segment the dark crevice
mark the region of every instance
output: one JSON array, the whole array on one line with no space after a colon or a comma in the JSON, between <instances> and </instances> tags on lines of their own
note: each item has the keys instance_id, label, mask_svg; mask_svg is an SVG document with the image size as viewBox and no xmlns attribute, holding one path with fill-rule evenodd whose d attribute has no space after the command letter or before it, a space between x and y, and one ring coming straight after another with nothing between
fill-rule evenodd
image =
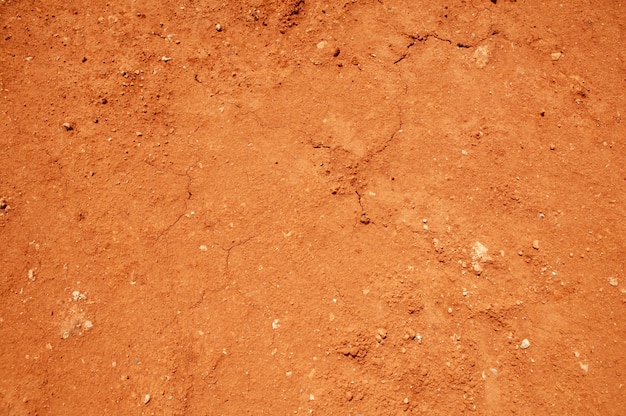
<instances>
[{"instance_id":1,"label":"dark crevice","mask_svg":"<svg viewBox=\"0 0 626 416\"><path fill-rule=\"evenodd\" d=\"M328 145L324 145L323 143L319 143L319 144L312 145L314 149L321 149L319 148L329 149L332 147Z\"/></svg>"},{"instance_id":2,"label":"dark crevice","mask_svg":"<svg viewBox=\"0 0 626 416\"><path fill-rule=\"evenodd\" d=\"M229 268L231 251L235 248L241 246L245 244L254 238L254 236L251 236L244 240L240 240L239 242L232 241L232 244L228 247L225 248L220 245L218 245L222 250L226 251L225 268L227 273L229 272Z\"/></svg>"},{"instance_id":3,"label":"dark crevice","mask_svg":"<svg viewBox=\"0 0 626 416\"><path fill-rule=\"evenodd\" d=\"M412 41L407 45L405 53L400 56L394 63L395 65L405 59L408 55L408 50L416 44L416 42L425 42L431 37L435 39L449 43L453 43L447 39L441 38L435 33L430 33L423 36L415 35L407 35Z\"/></svg>"},{"instance_id":4,"label":"dark crevice","mask_svg":"<svg viewBox=\"0 0 626 416\"><path fill-rule=\"evenodd\" d=\"M406 51L397 59L392 63L396 64L402 61L407 57L409 53L409 49L414 46L418 42L424 42L431 38L440 41L445 42L449 44L455 44L458 48L463 49L467 49L472 48L489 38L490 36L494 36L499 34L499 30L492 30L488 35L474 44L468 44L461 42L454 42L451 40L446 38L440 37L437 33L433 32L423 35L406 35L411 41L406 47Z\"/></svg>"},{"instance_id":5,"label":"dark crevice","mask_svg":"<svg viewBox=\"0 0 626 416\"><path fill-rule=\"evenodd\" d=\"M408 51L411 47L415 45L417 38L413 36L410 36L412 40L407 46L406 49L407 51L399 58L395 61L394 60L394 64L396 64L400 62L407 57L408 53Z\"/></svg>"},{"instance_id":6,"label":"dark crevice","mask_svg":"<svg viewBox=\"0 0 626 416\"><path fill-rule=\"evenodd\" d=\"M358 203L361 209L361 215L359 221L362 224L366 225L372 223L371 219L369 217L365 211L365 210L362 203L362 197L358 190L354 190L358 198Z\"/></svg>"}]
</instances>

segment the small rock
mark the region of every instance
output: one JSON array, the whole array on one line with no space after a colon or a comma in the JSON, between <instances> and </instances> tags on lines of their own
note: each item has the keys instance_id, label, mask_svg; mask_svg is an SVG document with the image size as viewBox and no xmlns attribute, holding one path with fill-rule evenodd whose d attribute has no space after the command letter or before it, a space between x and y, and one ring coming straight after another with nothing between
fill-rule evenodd
<instances>
[{"instance_id":1,"label":"small rock","mask_svg":"<svg viewBox=\"0 0 626 416\"><path fill-rule=\"evenodd\" d=\"M162 56L161 60L164 62L168 62L173 59L170 57Z\"/></svg>"},{"instance_id":2,"label":"small rock","mask_svg":"<svg viewBox=\"0 0 626 416\"><path fill-rule=\"evenodd\" d=\"M526 349L529 348L531 344L530 343L528 340L529 339L523 339L520 345L521 350L522 349Z\"/></svg>"},{"instance_id":3,"label":"small rock","mask_svg":"<svg viewBox=\"0 0 626 416\"><path fill-rule=\"evenodd\" d=\"M444 251L444 247L439 240L440 239L434 238L433 241L433 245L437 253L441 253Z\"/></svg>"},{"instance_id":4,"label":"small rock","mask_svg":"<svg viewBox=\"0 0 626 416\"><path fill-rule=\"evenodd\" d=\"M144 405L146 405L150 402L151 398L150 394L146 394L143 401Z\"/></svg>"},{"instance_id":5,"label":"small rock","mask_svg":"<svg viewBox=\"0 0 626 416\"><path fill-rule=\"evenodd\" d=\"M140 137L144 134L143 133L138 131L137 133L136 131L136 136L139 137Z\"/></svg>"},{"instance_id":6,"label":"small rock","mask_svg":"<svg viewBox=\"0 0 626 416\"><path fill-rule=\"evenodd\" d=\"M609 284L612 286L618 286L618 279L614 277L609 277Z\"/></svg>"},{"instance_id":7,"label":"small rock","mask_svg":"<svg viewBox=\"0 0 626 416\"><path fill-rule=\"evenodd\" d=\"M554 61L558 61L563 55L563 53L561 52L555 52L550 54L551 58Z\"/></svg>"},{"instance_id":8,"label":"small rock","mask_svg":"<svg viewBox=\"0 0 626 416\"><path fill-rule=\"evenodd\" d=\"M87 299L87 297L85 294L78 291L73 291L72 294L73 300L76 301L83 301Z\"/></svg>"},{"instance_id":9,"label":"small rock","mask_svg":"<svg viewBox=\"0 0 626 416\"><path fill-rule=\"evenodd\" d=\"M533 249L538 250L539 250L539 240L534 240L532 244Z\"/></svg>"},{"instance_id":10,"label":"small rock","mask_svg":"<svg viewBox=\"0 0 626 416\"><path fill-rule=\"evenodd\" d=\"M380 327L377 331L377 334L383 339L385 339L387 336L387 331L385 329L381 328Z\"/></svg>"},{"instance_id":11,"label":"small rock","mask_svg":"<svg viewBox=\"0 0 626 416\"><path fill-rule=\"evenodd\" d=\"M416 334L414 330L412 329L407 329L403 337L406 340L410 340L415 339Z\"/></svg>"},{"instance_id":12,"label":"small rock","mask_svg":"<svg viewBox=\"0 0 626 416\"><path fill-rule=\"evenodd\" d=\"M73 126L69 123L65 122L67 123L63 123L62 127L67 131L71 131L73 130Z\"/></svg>"},{"instance_id":13,"label":"small rock","mask_svg":"<svg viewBox=\"0 0 626 416\"><path fill-rule=\"evenodd\" d=\"M484 245L477 241L476 241L472 247L472 256L471 254L472 262L472 267L474 271L477 275L481 274L483 270L481 263L490 263L494 261L488 254L488 249Z\"/></svg>"},{"instance_id":14,"label":"small rock","mask_svg":"<svg viewBox=\"0 0 626 416\"><path fill-rule=\"evenodd\" d=\"M404 405L405 404L408 404L409 402L409 400L406 396L403 400Z\"/></svg>"},{"instance_id":15,"label":"small rock","mask_svg":"<svg viewBox=\"0 0 626 416\"><path fill-rule=\"evenodd\" d=\"M483 45L476 48L472 56L476 67L479 68L483 68L489 63L491 52L490 54L489 46Z\"/></svg>"},{"instance_id":16,"label":"small rock","mask_svg":"<svg viewBox=\"0 0 626 416\"><path fill-rule=\"evenodd\" d=\"M215 28L217 32L221 32L223 29L221 25L222 24L217 23L215 26Z\"/></svg>"},{"instance_id":17,"label":"small rock","mask_svg":"<svg viewBox=\"0 0 626 416\"><path fill-rule=\"evenodd\" d=\"M352 401L353 397L354 397L352 392L348 391L345 394L346 400L348 401Z\"/></svg>"}]
</instances>

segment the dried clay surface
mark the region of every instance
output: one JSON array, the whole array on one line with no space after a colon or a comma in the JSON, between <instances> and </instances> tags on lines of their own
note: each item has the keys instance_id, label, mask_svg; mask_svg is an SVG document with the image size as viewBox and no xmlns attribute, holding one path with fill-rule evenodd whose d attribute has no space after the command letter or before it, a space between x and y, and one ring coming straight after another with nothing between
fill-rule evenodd
<instances>
[{"instance_id":1,"label":"dried clay surface","mask_svg":"<svg viewBox=\"0 0 626 416\"><path fill-rule=\"evenodd\" d=\"M622 114L626 112L625 7L618 2L475 0L358 0L330 2L311 0L173 1L0 0L0 407L1 415L480 415L623 415L626 404L626 135Z\"/></svg>"}]
</instances>

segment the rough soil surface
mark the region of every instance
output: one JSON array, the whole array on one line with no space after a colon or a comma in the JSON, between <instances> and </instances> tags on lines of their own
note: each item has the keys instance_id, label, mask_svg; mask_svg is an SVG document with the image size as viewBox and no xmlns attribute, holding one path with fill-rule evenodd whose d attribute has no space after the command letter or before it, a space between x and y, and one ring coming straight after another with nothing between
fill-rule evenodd
<instances>
[{"instance_id":1,"label":"rough soil surface","mask_svg":"<svg viewBox=\"0 0 626 416\"><path fill-rule=\"evenodd\" d=\"M475 0L467 1L360 0L329 2L314 0L178 1L0 1L0 240L0 415L276 415L299 414L340 415L622 415L626 406L626 125L625 6L616 2Z\"/></svg>"}]
</instances>

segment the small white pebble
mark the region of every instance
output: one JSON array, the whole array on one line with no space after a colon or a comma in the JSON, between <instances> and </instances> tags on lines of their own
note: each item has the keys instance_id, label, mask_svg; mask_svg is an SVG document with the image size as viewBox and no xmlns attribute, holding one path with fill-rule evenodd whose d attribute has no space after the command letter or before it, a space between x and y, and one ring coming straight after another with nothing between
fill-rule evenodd
<instances>
[{"instance_id":1,"label":"small white pebble","mask_svg":"<svg viewBox=\"0 0 626 416\"><path fill-rule=\"evenodd\" d=\"M530 343L528 340L529 339L523 339L520 345L521 350L522 349L526 349L529 348L531 344Z\"/></svg>"},{"instance_id":2,"label":"small white pebble","mask_svg":"<svg viewBox=\"0 0 626 416\"><path fill-rule=\"evenodd\" d=\"M87 298L86 294L80 292L76 290L72 292L72 297L74 301L83 301L87 299Z\"/></svg>"},{"instance_id":3,"label":"small white pebble","mask_svg":"<svg viewBox=\"0 0 626 416\"><path fill-rule=\"evenodd\" d=\"M151 398L150 394L146 394L144 397L144 401L143 399L144 405L146 405L150 402Z\"/></svg>"},{"instance_id":4,"label":"small white pebble","mask_svg":"<svg viewBox=\"0 0 626 416\"><path fill-rule=\"evenodd\" d=\"M202 251L207 251L208 249L206 245L200 245L199 249Z\"/></svg>"}]
</instances>

